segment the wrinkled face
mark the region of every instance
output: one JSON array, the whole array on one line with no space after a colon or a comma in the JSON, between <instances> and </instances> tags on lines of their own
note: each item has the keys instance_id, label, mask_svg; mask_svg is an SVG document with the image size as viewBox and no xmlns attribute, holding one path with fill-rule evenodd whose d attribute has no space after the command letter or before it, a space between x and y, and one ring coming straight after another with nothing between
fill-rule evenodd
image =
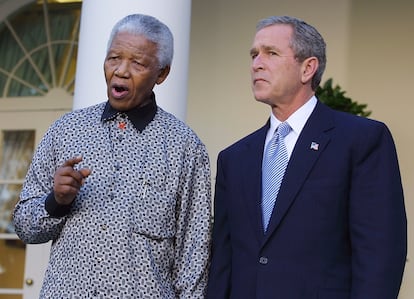
<instances>
[{"instance_id":1,"label":"wrinkled face","mask_svg":"<svg viewBox=\"0 0 414 299\"><path fill-rule=\"evenodd\" d=\"M279 24L275 24L264 28L256 33L250 53L252 61L251 66L252 89L256 100L274 106L291 101L298 92L301 85L301 64L295 59L293 50L289 47L292 34L292 29L289 25Z\"/></svg>"},{"instance_id":2,"label":"wrinkled face","mask_svg":"<svg viewBox=\"0 0 414 299\"><path fill-rule=\"evenodd\" d=\"M107 92L109 101L112 107L120 111L126 111L136 107L141 106L148 100L155 84L161 84L165 79L169 72L169 67L160 69L157 57L157 45L151 41L140 35L136 35L126 32L120 32L114 38L105 59L104 66L104 70L107 87Z\"/></svg>"}]
</instances>

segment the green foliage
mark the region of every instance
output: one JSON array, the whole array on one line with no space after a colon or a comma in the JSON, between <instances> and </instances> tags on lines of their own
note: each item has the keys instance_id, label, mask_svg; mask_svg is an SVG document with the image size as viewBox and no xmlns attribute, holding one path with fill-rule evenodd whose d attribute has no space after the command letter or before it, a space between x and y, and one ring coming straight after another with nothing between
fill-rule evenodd
<instances>
[{"instance_id":1,"label":"green foliage","mask_svg":"<svg viewBox=\"0 0 414 299\"><path fill-rule=\"evenodd\" d=\"M343 91L339 85L332 87L332 79L330 78L324 83L322 87L318 86L316 93L316 97L322 102L328 106L336 110L347 112L352 114L361 116L366 117L370 115L372 111L366 111L367 104L358 104L357 102L353 101L348 97L345 96L345 91Z\"/></svg>"}]
</instances>

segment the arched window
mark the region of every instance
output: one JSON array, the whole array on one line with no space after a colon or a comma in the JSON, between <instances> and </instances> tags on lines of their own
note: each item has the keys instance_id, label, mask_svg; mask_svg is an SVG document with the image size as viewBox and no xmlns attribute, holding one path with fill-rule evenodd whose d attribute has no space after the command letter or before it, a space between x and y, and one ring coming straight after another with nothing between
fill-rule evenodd
<instances>
[{"instance_id":1,"label":"arched window","mask_svg":"<svg viewBox=\"0 0 414 299\"><path fill-rule=\"evenodd\" d=\"M5 18L0 25L0 98L19 97L40 97L44 96L53 89L61 89L73 95L80 16L81 5L79 1L45 1L41 0L24 6Z\"/></svg>"}]
</instances>

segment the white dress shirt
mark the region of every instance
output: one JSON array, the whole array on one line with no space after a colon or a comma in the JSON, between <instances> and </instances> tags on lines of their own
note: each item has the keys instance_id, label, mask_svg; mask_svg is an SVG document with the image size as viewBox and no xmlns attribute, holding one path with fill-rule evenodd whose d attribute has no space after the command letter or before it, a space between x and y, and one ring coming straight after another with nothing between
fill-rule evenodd
<instances>
[{"instance_id":1,"label":"white dress shirt","mask_svg":"<svg viewBox=\"0 0 414 299\"><path fill-rule=\"evenodd\" d=\"M306 122L316 106L317 100L315 96L312 96L307 102L296 111L286 120L289 124L292 129L289 134L284 138L289 158L291 155L297 140ZM270 118L270 127L267 133L265 144L265 149L268 144L278 126L280 125L281 121L276 118L272 112Z\"/></svg>"}]
</instances>

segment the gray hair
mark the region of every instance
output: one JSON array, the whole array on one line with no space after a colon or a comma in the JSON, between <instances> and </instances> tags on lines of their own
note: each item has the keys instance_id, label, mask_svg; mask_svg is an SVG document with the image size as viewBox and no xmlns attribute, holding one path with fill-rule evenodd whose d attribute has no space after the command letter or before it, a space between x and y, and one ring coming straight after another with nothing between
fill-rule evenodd
<instances>
[{"instance_id":1,"label":"gray hair","mask_svg":"<svg viewBox=\"0 0 414 299\"><path fill-rule=\"evenodd\" d=\"M107 50L108 52L116 35L121 32L127 32L136 35L142 35L149 40L157 44L157 57L160 68L163 68L167 66L171 66L173 56L174 46L173 36L169 28L163 23L154 17L148 15L138 14L131 14L118 21L114 26L111 32L107 46Z\"/></svg>"},{"instance_id":2,"label":"gray hair","mask_svg":"<svg viewBox=\"0 0 414 299\"><path fill-rule=\"evenodd\" d=\"M271 16L258 22L256 28L256 32L266 27L277 24L283 24L291 26L293 30L292 38L290 42L290 46L294 53L297 60L301 62L310 57L316 57L319 62L319 66L315 74L312 79L311 86L314 92L320 83L326 66L326 45L324 40L320 33L312 26L302 20L288 16Z\"/></svg>"}]
</instances>

